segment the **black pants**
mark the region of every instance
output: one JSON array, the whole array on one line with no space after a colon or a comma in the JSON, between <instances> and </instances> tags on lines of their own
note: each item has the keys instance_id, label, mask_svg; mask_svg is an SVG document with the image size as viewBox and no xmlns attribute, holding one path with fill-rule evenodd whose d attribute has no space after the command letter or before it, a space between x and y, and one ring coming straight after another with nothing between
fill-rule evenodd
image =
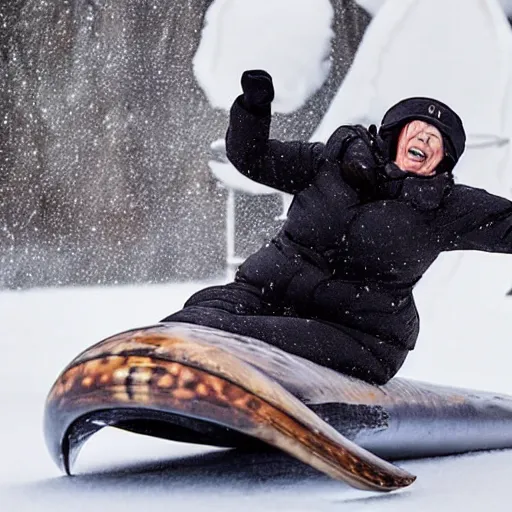
<instances>
[{"instance_id":1,"label":"black pants","mask_svg":"<svg viewBox=\"0 0 512 512\"><path fill-rule=\"evenodd\" d=\"M196 293L188 300L183 309L165 318L163 322L183 322L202 325L258 339L288 352L343 373L372 383L383 384L393 377L402 365L408 352L372 338L370 344L368 336L343 326L316 319L302 318L294 315L293 311L285 306L273 306L263 301L258 289L244 283L231 283L226 285L207 288Z\"/></svg>"}]
</instances>

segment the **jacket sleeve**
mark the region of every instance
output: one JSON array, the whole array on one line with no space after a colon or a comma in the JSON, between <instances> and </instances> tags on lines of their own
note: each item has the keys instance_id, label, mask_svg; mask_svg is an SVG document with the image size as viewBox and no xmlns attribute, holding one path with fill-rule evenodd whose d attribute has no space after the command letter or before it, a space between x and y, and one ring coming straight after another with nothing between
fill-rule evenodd
<instances>
[{"instance_id":1,"label":"jacket sleeve","mask_svg":"<svg viewBox=\"0 0 512 512\"><path fill-rule=\"evenodd\" d=\"M476 250L481 251L512 254L512 202L503 197L492 195L484 190L458 185L456 189L456 200L452 203L454 219L446 227L448 231L448 245L447 250Z\"/></svg>"},{"instance_id":2,"label":"jacket sleeve","mask_svg":"<svg viewBox=\"0 0 512 512\"><path fill-rule=\"evenodd\" d=\"M323 157L324 145L320 143L310 143L295 141L285 142L269 139L270 124L271 118L270 107L267 111L255 113L247 110L243 104L241 97L237 97L231 109L229 126L226 137L226 150L228 158L238 171L252 180L284 192L295 194L308 186L316 175Z\"/></svg>"}]
</instances>

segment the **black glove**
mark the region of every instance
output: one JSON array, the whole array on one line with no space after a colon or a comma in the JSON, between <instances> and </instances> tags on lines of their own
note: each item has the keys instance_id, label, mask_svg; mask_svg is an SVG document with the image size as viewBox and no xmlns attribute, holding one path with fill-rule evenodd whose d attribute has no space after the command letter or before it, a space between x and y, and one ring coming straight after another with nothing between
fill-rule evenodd
<instances>
[{"instance_id":1,"label":"black glove","mask_svg":"<svg viewBox=\"0 0 512 512\"><path fill-rule=\"evenodd\" d=\"M342 175L347 183L358 192L362 200L367 200L374 199L378 193L380 183L384 176L384 169L387 162L383 151L382 142L378 136L373 125L367 130L360 125L352 126L353 136L347 142L345 148L343 148L338 157Z\"/></svg>"},{"instance_id":2,"label":"black glove","mask_svg":"<svg viewBox=\"0 0 512 512\"><path fill-rule=\"evenodd\" d=\"M271 75L263 70L247 70L242 75L241 82L243 93L243 101L246 107L253 110L266 109L269 107L274 98L274 89Z\"/></svg>"},{"instance_id":3,"label":"black glove","mask_svg":"<svg viewBox=\"0 0 512 512\"><path fill-rule=\"evenodd\" d=\"M367 139L373 155L379 167L383 168L389 163L388 150L386 143L378 133L376 125L373 124L368 127L368 139Z\"/></svg>"}]
</instances>

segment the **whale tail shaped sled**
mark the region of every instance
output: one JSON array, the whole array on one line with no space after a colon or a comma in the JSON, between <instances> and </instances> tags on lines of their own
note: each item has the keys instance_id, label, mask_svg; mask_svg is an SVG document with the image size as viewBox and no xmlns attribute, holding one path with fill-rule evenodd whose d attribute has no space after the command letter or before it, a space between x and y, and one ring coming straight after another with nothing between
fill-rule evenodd
<instances>
[{"instance_id":1,"label":"whale tail shaped sled","mask_svg":"<svg viewBox=\"0 0 512 512\"><path fill-rule=\"evenodd\" d=\"M277 448L330 476L361 489L376 491L390 491L410 485L416 477L383 459L438 455L482 449L512 447L512 401L506 397L438 387L397 379L381 387L372 386L279 350L260 341L201 326L179 323L166 323L121 333L105 340L83 352L66 367L50 391L45 408L45 435L51 456L68 475L82 445L94 433L107 425L135 432L175 440L227 447L250 447L262 442Z\"/></svg>"}]
</instances>

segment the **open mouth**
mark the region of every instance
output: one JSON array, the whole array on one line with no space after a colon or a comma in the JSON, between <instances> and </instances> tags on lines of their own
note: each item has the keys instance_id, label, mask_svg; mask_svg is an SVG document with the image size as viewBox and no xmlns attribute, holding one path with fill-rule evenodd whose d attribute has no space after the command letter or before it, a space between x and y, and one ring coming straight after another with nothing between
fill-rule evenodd
<instances>
[{"instance_id":1,"label":"open mouth","mask_svg":"<svg viewBox=\"0 0 512 512\"><path fill-rule=\"evenodd\" d=\"M423 151L416 147L412 147L408 149L408 156L413 160L419 162L424 162L427 158L427 156Z\"/></svg>"}]
</instances>

